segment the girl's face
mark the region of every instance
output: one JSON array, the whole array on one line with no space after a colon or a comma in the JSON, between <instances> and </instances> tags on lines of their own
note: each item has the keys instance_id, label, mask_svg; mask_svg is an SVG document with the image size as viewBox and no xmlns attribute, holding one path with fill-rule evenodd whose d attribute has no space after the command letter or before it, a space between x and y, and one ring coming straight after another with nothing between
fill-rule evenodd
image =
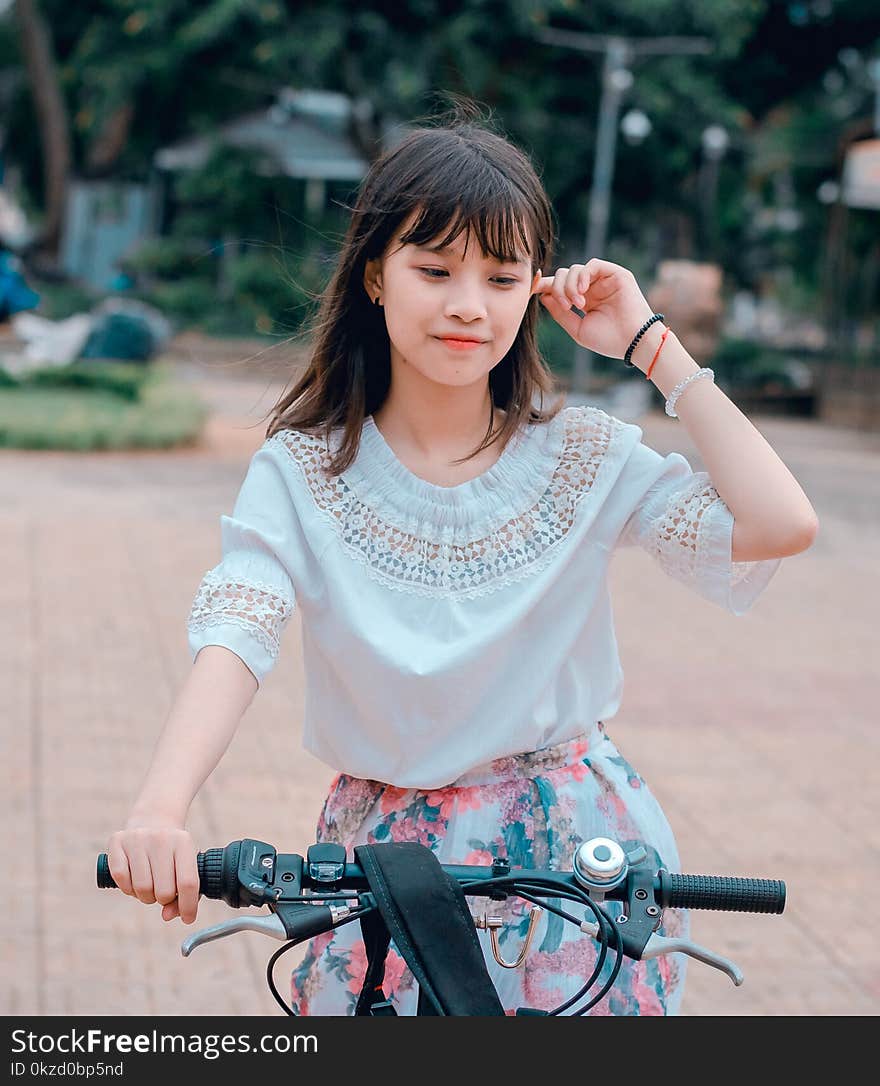
<instances>
[{"instance_id":1,"label":"girl's face","mask_svg":"<svg viewBox=\"0 0 880 1086\"><path fill-rule=\"evenodd\" d=\"M492 257L484 258L476 238L464 229L446 251L431 251L434 241L421 248L409 243L402 246L399 239L415 220L415 213L402 225L380 261L368 261L363 282L371 300L380 296L391 345L391 366L409 365L429 381L448 386L462 386L487 382L490 370L502 360L515 340L529 300L540 279L540 270L532 277L530 260L522 253L518 262L504 263ZM455 336L479 340L475 345L462 347Z\"/></svg>"}]
</instances>

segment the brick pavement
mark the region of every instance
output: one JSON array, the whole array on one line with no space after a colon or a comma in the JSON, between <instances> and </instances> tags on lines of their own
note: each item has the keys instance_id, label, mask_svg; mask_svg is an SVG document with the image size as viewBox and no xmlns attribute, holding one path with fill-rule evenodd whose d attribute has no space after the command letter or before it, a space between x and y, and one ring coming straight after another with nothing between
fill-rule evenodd
<instances>
[{"instance_id":1,"label":"brick pavement","mask_svg":"<svg viewBox=\"0 0 880 1086\"><path fill-rule=\"evenodd\" d=\"M75 1015L277 1014L263 977L266 960L278 945L246 932L182 958L178 943L196 928L160 921L159 908L94 888L94 858L126 816L172 701L190 666L184 623L200 575L219 560L219 514L230 510L251 454L263 440L258 417L272 405L277 381L220 371L191 360L180 372L197 383L216 410L199 446L175 452L83 455L1 452L3 598L4 792L19 876L2 934L6 1014ZM738 990L718 972L691 963L683 1011L689 1015L876 1014L880 1003L878 939L864 924L862 900L878 888L879 807L868 777L877 754L875 613L877 601L880 439L803 420L752 419L799 479L821 516L820 536L809 552L787 560L753 611L738 620L660 575L642 551L619 552L610 577L626 688L623 706L607 730L652 786L674 827L686 870L785 878L790 900L782 917L694 914L694 937L740 963L747 980ZM271 841L286 851L303 851L312 838L315 815L334 772L299 748L304 689L298 616L285 630L281 664L266 681L227 753L194 802L189 825L201 849L248 835ZM640 419L646 442L663 453L676 449L701 465L681 425L654 410ZM229 915L221 903L201 901L198 928ZM281 992L301 949L275 965Z\"/></svg>"}]
</instances>

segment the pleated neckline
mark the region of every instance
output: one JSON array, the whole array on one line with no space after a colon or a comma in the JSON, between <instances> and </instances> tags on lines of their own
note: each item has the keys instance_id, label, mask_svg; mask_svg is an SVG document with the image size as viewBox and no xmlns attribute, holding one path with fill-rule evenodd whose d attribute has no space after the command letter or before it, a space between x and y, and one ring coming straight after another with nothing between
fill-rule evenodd
<instances>
[{"instance_id":1,"label":"pleated neckline","mask_svg":"<svg viewBox=\"0 0 880 1086\"><path fill-rule=\"evenodd\" d=\"M394 524L427 537L437 531L451 533L470 528L475 538L533 505L548 486L559 459L563 441L565 408L548 423L529 425L513 435L497 460L478 476L452 486L439 485L421 478L403 464L386 441L371 415L364 418L357 457L342 476L360 500Z\"/></svg>"}]
</instances>

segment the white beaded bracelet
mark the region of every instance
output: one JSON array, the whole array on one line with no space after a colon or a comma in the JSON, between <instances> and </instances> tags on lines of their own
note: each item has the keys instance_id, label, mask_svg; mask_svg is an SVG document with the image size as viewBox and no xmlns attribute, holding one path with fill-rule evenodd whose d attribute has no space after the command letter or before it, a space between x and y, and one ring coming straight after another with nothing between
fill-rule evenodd
<instances>
[{"instance_id":1,"label":"white beaded bracelet","mask_svg":"<svg viewBox=\"0 0 880 1086\"><path fill-rule=\"evenodd\" d=\"M675 411L675 406L679 397L689 384L694 381L701 378L708 378L713 381L715 377L713 369L703 367L680 382L674 389L667 400L665 406L666 415L676 419L678 416Z\"/></svg>"}]
</instances>

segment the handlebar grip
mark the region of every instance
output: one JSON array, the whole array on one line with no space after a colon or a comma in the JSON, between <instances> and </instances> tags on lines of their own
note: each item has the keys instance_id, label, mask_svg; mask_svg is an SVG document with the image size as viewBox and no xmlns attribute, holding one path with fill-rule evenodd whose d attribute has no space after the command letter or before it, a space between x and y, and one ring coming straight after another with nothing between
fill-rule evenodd
<instances>
[{"instance_id":1,"label":"handlebar grip","mask_svg":"<svg viewBox=\"0 0 880 1086\"><path fill-rule=\"evenodd\" d=\"M201 895L210 898L221 899L224 895L224 856L226 851L222 848L214 848L197 854L197 861ZM110 872L107 852L98 855L96 876L98 888L118 888ZM237 852L235 858L237 863Z\"/></svg>"},{"instance_id":2,"label":"handlebar grip","mask_svg":"<svg viewBox=\"0 0 880 1086\"><path fill-rule=\"evenodd\" d=\"M98 888L117 888L115 881L110 873L107 853L100 853L97 862L97 884Z\"/></svg>"},{"instance_id":3,"label":"handlebar grip","mask_svg":"<svg viewBox=\"0 0 880 1086\"><path fill-rule=\"evenodd\" d=\"M785 883L777 880L699 875L671 874L664 870L659 873L660 885L660 903L662 907L672 907L779 914L783 912L786 898Z\"/></svg>"}]
</instances>

